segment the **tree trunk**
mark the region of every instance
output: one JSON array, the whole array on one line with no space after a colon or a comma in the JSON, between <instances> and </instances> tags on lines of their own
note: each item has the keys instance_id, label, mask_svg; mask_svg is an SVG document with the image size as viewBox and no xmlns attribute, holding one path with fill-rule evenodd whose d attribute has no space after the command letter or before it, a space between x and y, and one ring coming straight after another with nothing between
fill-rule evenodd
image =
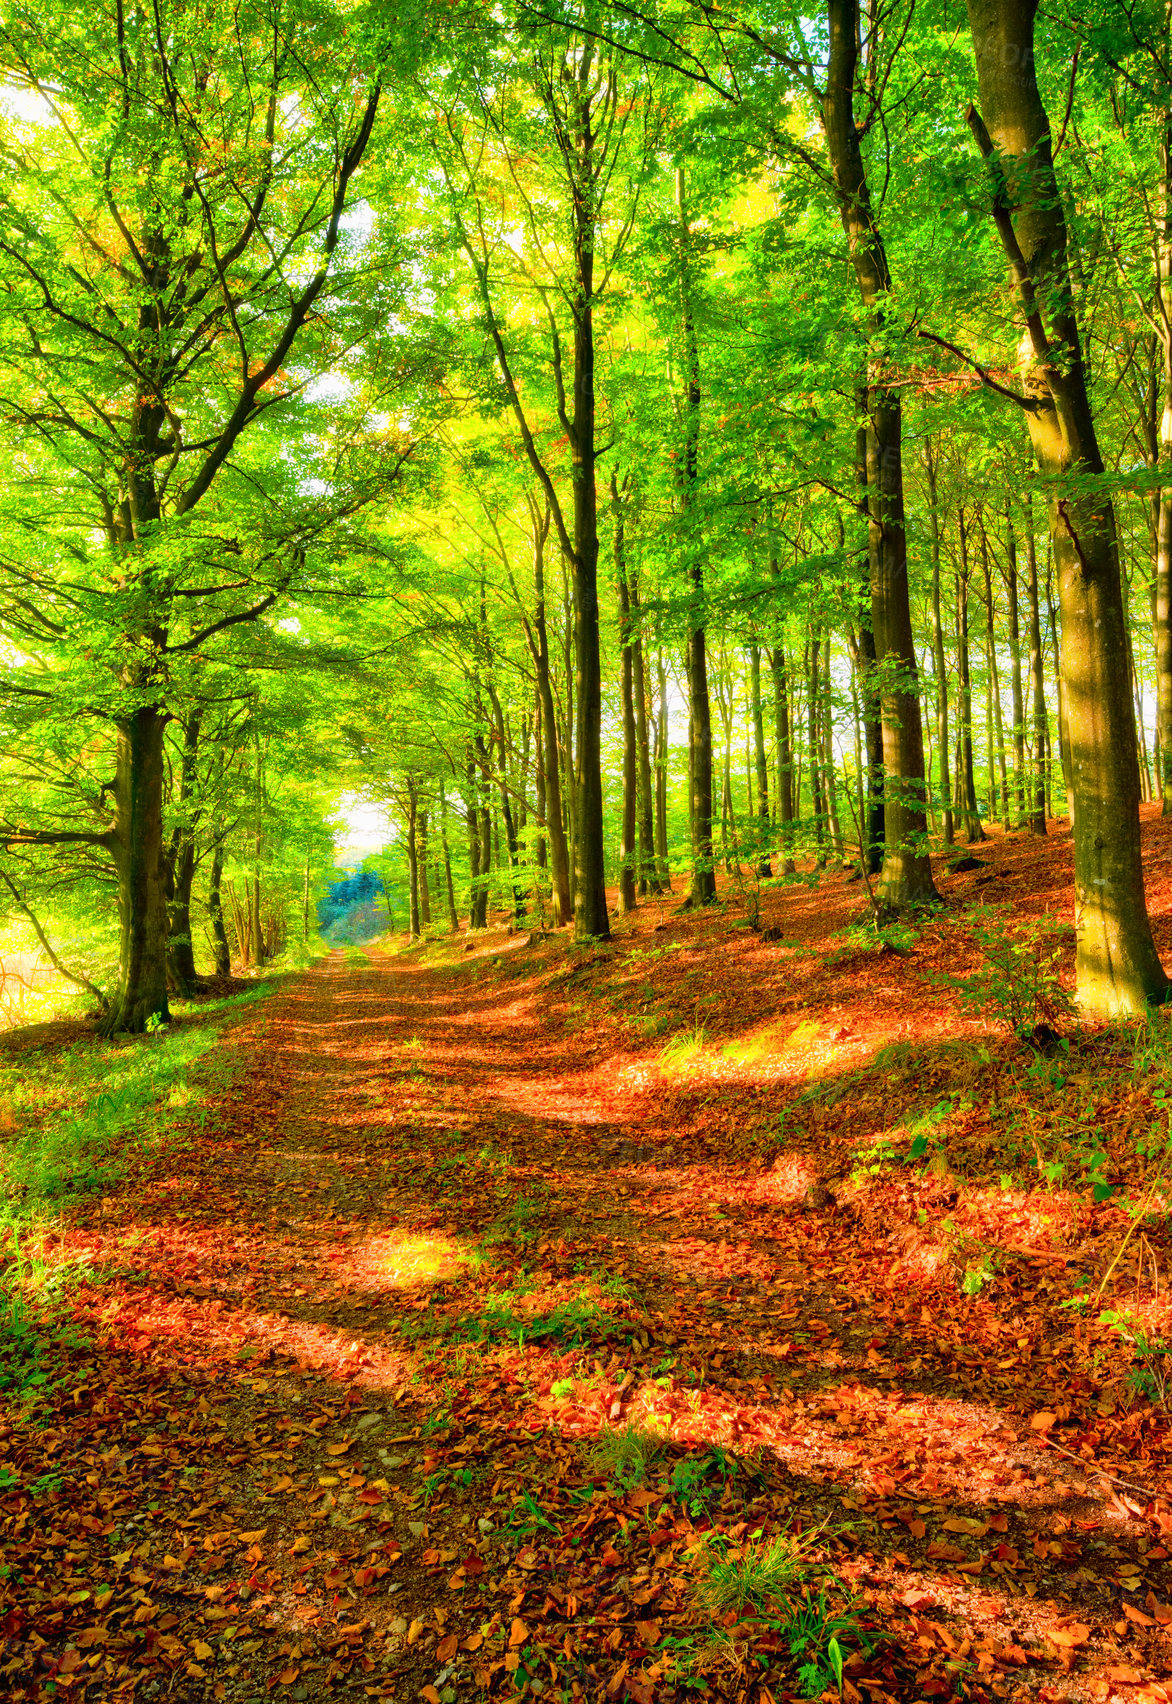
<instances>
[{"instance_id":1,"label":"tree trunk","mask_svg":"<svg viewBox=\"0 0 1172 1704\"><path fill-rule=\"evenodd\" d=\"M541 711L545 789L545 815L549 844L553 926L559 928L569 923L573 913L569 851L563 809L558 742L558 718L552 689L546 605L544 551L550 523L548 508L542 516L535 507L532 511L533 572L535 596L534 629L536 644L535 663Z\"/></svg>"},{"instance_id":2,"label":"tree trunk","mask_svg":"<svg viewBox=\"0 0 1172 1704\"><path fill-rule=\"evenodd\" d=\"M1033 834L1044 837L1047 832L1047 715L1045 698L1044 663L1040 618L1037 553L1031 512L1028 520L1027 543L1027 587L1029 630L1029 666L1032 695L1034 770L1028 825Z\"/></svg>"},{"instance_id":3,"label":"tree trunk","mask_svg":"<svg viewBox=\"0 0 1172 1704\"><path fill-rule=\"evenodd\" d=\"M661 646L657 651L658 710L655 721L655 831L656 855L661 891L671 893L671 876L668 854L667 814L668 713L666 670Z\"/></svg>"},{"instance_id":4,"label":"tree trunk","mask_svg":"<svg viewBox=\"0 0 1172 1704\"><path fill-rule=\"evenodd\" d=\"M143 705L117 724L116 778L114 787L115 819L110 841L116 869L120 919L119 988L100 1027L104 1034L143 1032L151 1018L168 1023L170 1015L167 993L167 947L168 931L163 836L164 732L169 717L159 705Z\"/></svg>"},{"instance_id":5,"label":"tree trunk","mask_svg":"<svg viewBox=\"0 0 1172 1704\"><path fill-rule=\"evenodd\" d=\"M192 801L196 786L196 769L201 723L200 713L193 713L185 726L178 803L180 820L173 836L168 861L170 879L169 928L167 948L169 986L179 995L188 995L196 988L198 978L194 957L191 918L191 901L196 859L196 821L192 811Z\"/></svg>"},{"instance_id":6,"label":"tree trunk","mask_svg":"<svg viewBox=\"0 0 1172 1704\"><path fill-rule=\"evenodd\" d=\"M969 640L969 568L965 516L962 508L958 513L960 563L956 579L957 601L958 677L960 709L960 759L958 769L958 800L965 827L965 837L968 844L975 844L987 839L981 824L977 802L972 732L972 695Z\"/></svg>"},{"instance_id":7,"label":"tree trunk","mask_svg":"<svg viewBox=\"0 0 1172 1704\"><path fill-rule=\"evenodd\" d=\"M829 61L822 116L840 216L874 344L869 360L867 399L867 492L873 628L882 705L885 847L877 897L896 911L937 899L928 853L922 729L919 708L917 667L908 587L900 393L885 380L891 355L884 345L892 275L871 199L854 107L860 52L860 14L858 0L827 0Z\"/></svg>"},{"instance_id":8,"label":"tree trunk","mask_svg":"<svg viewBox=\"0 0 1172 1704\"><path fill-rule=\"evenodd\" d=\"M619 609L620 678L623 739L623 786L618 881L620 911L627 915L636 909L637 808L638 800L638 764L631 606L625 555L625 518L616 475L612 471L610 484L613 524L613 551Z\"/></svg>"},{"instance_id":9,"label":"tree trunk","mask_svg":"<svg viewBox=\"0 0 1172 1704\"><path fill-rule=\"evenodd\" d=\"M409 933L412 940L418 939L421 933L421 920L418 833L418 801L416 785L412 776L407 776L407 852L409 879Z\"/></svg>"},{"instance_id":10,"label":"tree trunk","mask_svg":"<svg viewBox=\"0 0 1172 1704\"><path fill-rule=\"evenodd\" d=\"M769 653L774 692L774 719L777 757L778 840L783 873L793 873L792 844L794 816L794 763L786 660L783 644L780 637Z\"/></svg>"},{"instance_id":11,"label":"tree trunk","mask_svg":"<svg viewBox=\"0 0 1172 1704\"><path fill-rule=\"evenodd\" d=\"M820 761L818 715L820 696L820 682L819 661L820 639L811 631L807 647L807 744L809 764L812 812L814 821L817 865L821 868L825 863L825 814L822 790L822 765Z\"/></svg>"},{"instance_id":12,"label":"tree trunk","mask_svg":"<svg viewBox=\"0 0 1172 1704\"><path fill-rule=\"evenodd\" d=\"M749 646L751 712L755 776L756 777L757 859L755 872L758 878L769 879L773 874L770 850L770 816L767 755L766 751L761 690L761 649L755 639Z\"/></svg>"},{"instance_id":13,"label":"tree trunk","mask_svg":"<svg viewBox=\"0 0 1172 1704\"><path fill-rule=\"evenodd\" d=\"M1034 53L1035 0L968 0L984 120L972 113L973 130L993 172L995 213L1029 338L1023 346L1024 383L1031 402L1027 423L1040 473L1051 490L1050 523L1062 618L1062 666L1072 781L1077 985L1080 1004L1091 1014L1111 1018L1141 1013L1166 997L1169 983L1155 949L1146 908L1139 831L1139 778L1114 506L1101 488L1088 492L1071 474L1100 478L1104 471L1091 412L1070 277L1065 216L1054 170L1049 123L1038 91Z\"/></svg>"},{"instance_id":14,"label":"tree trunk","mask_svg":"<svg viewBox=\"0 0 1172 1704\"><path fill-rule=\"evenodd\" d=\"M676 194L681 240L680 288L682 357L685 380L683 407L684 438L680 487L681 510L685 519L685 547L688 551L690 588L687 653L692 824L692 871L688 903L707 905L717 898L712 839L713 775L710 704L707 665L703 571L698 539L693 537L688 525L697 484L701 395L698 342L692 306L690 234L683 169L676 168Z\"/></svg>"},{"instance_id":15,"label":"tree trunk","mask_svg":"<svg viewBox=\"0 0 1172 1704\"><path fill-rule=\"evenodd\" d=\"M212 842L212 855L207 902L212 937L214 974L219 978L227 978L231 972L231 959L227 935L224 923L221 892L224 861L224 837L222 832L216 832Z\"/></svg>"},{"instance_id":16,"label":"tree trunk","mask_svg":"<svg viewBox=\"0 0 1172 1704\"><path fill-rule=\"evenodd\" d=\"M954 829L949 761L949 719L947 665L941 607L941 550L940 517L937 487L938 452L929 440L925 446L925 453L928 487L928 515L931 532L931 554L932 570L931 591L933 664L936 681L936 703L938 762L938 784L941 803L943 837L947 847L954 844Z\"/></svg>"},{"instance_id":17,"label":"tree trunk","mask_svg":"<svg viewBox=\"0 0 1172 1704\"><path fill-rule=\"evenodd\" d=\"M1000 811L1003 829L1008 834L1011 825L1010 820L1009 792L998 662L996 649L994 589L986 526L983 511L980 518L982 564L985 599L987 686L990 781L990 815L996 812L998 780L1000 784Z\"/></svg>"},{"instance_id":18,"label":"tree trunk","mask_svg":"<svg viewBox=\"0 0 1172 1704\"><path fill-rule=\"evenodd\" d=\"M654 812L655 807L649 734L649 678L642 637L638 583L636 577L632 574L627 577L630 603L635 710L638 793L639 893L657 894L662 891L655 850Z\"/></svg>"}]
</instances>

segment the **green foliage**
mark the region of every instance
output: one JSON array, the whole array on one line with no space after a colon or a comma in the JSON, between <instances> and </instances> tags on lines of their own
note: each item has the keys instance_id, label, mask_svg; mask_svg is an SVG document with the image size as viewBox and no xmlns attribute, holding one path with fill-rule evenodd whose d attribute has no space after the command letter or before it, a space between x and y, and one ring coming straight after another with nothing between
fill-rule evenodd
<instances>
[{"instance_id":1,"label":"green foliage","mask_svg":"<svg viewBox=\"0 0 1172 1704\"><path fill-rule=\"evenodd\" d=\"M1060 963L1069 940L1070 929L1047 918L1014 924L992 907L968 917L965 926L982 959L979 968L964 975L936 970L929 973L936 986L956 990L962 1002L983 1016L992 1017L1023 1039L1032 1036L1041 1024L1054 1030L1076 1019L1075 1001L1061 980Z\"/></svg>"},{"instance_id":2,"label":"green foliage","mask_svg":"<svg viewBox=\"0 0 1172 1704\"><path fill-rule=\"evenodd\" d=\"M671 1479L672 1493L694 1518L703 1513L711 1502L720 1496L727 1485L739 1472L738 1463L722 1449L715 1446L702 1457L687 1456L675 1464Z\"/></svg>"},{"instance_id":3,"label":"green foliage","mask_svg":"<svg viewBox=\"0 0 1172 1704\"><path fill-rule=\"evenodd\" d=\"M593 1472L608 1477L619 1490L632 1490L646 1482L655 1459L662 1449L662 1439L631 1422L621 1429L603 1428L590 1445L588 1456Z\"/></svg>"},{"instance_id":4,"label":"green foliage","mask_svg":"<svg viewBox=\"0 0 1172 1704\"><path fill-rule=\"evenodd\" d=\"M1107 1326L1130 1350L1129 1383L1136 1394L1156 1406L1167 1408L1172 1397L1172 1342L1161 1335L1149 1331L1133 1311L1126 1309L1106 1309L1099 1314L1099 1322Z\"/></svg>"}]
</instances>

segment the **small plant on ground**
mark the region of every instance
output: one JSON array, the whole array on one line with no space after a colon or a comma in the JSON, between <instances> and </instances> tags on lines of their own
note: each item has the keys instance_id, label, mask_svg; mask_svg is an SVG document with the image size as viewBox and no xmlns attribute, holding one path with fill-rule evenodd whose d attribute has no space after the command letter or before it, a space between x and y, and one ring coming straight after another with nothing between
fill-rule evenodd
<instances>
[{"instance_id":1,"label":"small plant on ground","mask_svg":"<svg viewBox=\"0 0 1172 1704\"><path fill-rule=\"evenodd\" d=\"M702 1607L714 1621L727 1625L728 1615L749 1616L780 1635L797 1667L797 1681L801 1696L815 1699L833 1685L841 1691L847 1648L871 1651L875 1637L862 1627L844 1587L812 1554L813 1533L798 1538L784 1533L767 1542L757 1532L737 1556L718 1556L714 1549L698 1593ZM816 1588L810 1577L818 1573L824 1577Z\"/></svg>"},{"instance_id":2,"label":"small plant on ground","mask_svg":"<svg viewBox=\"0 0 1172 1704\"><path fill-rule=\"evenodd\" d=\"M590 1464L597 1474L606 1476L620 1489L631 1490L644 1483L648 1476L653 1461L661 1446L661 1439L632 1423L621 1429L604 1428L592 1443L589 1453Z\"/></svg>"},{"instance_id":3,"label":"small plant on ground","mask_svg":"<svg viewBox=\"0 0 1172 1704\"><path fill-rule=\"evenodd\" d=\"M681 1070L695 1062L705 1049L707 1037L705 1028L697 1022L689 1028L679 1032L666 1043L660 1053L660 1068L669 1073Z\"/></svg>"},{"instance_id":4,"label":"small plant on ground","mask_svg":"<svg viewBox=\"0 0 1172 1704\"><path fill-rule=\"evenodd\" d=\"M1099 1317L1100 1323L1108 1326L1131 1351L1129 1382L1134 1392L1155 1406L1167 1407L1172 1396L1172 1343L1162 1337L1149 1332L1134 1314L1125 1309L1102 1311Z\"/></svg>"},{"instance_id":5,"label":"small plant on ground","mask_svg":"<svg viewBox=\"0 0 1172 1704\"><path fill-rule=\"evenodd\" d=\"M955 989L963 1003L1007 1026L1018 1038L1032 1040L1040 1049L1057 1043L1061 1026L1073 1023L1077 1014L1073 996L1061 981L1060 962L1070 935L1070 927L1047 918L1013 924L992 907L971 914L966 925L982 962L976 970L962 975L941 971L929 973L936 986Z\"/></svg>"},{"instance_id":6,"label":"small plant on ground","mask_svg":"<svg viewBox=\"0 0 1172 1704\"><path fill-rule=\"evenodd\" d=\"M701 1583L699 1594L702 1605L714 1617L732 1611L739 1614L749 1607L760 1610L773 1600L783 1599L806 1579L812 1570L806 1542L783 1533L766 1542L757 1533L737 1556L726 1558L711 1557L706 1578Z\"/></svg>"},{"instance_id":7,"label":"small plant on ground","mask_svg":"<svg viewBox=\"0 0 1172 1704\"><path fill-rule=\"evenodd\" d=\"M715 1447L702 1457L688 1456L677 1463L672 1474L672 1492L678 1502L693 1516L703 1514L711 1501L716 1499L739 1470L737 1462L719 1447Z\"/></svg>"}]
</instances>

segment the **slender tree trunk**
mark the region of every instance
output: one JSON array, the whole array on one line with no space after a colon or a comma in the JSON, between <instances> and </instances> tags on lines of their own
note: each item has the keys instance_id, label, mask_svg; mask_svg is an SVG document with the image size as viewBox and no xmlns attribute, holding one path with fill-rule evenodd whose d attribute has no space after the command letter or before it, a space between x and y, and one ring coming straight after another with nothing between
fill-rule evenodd
<instances>
[{"instance_id":1,"label":"slender tree trunk","mask_svg":"<svg viewBox=\"0 0 1172 1704\"><path fill-rule=\"evenodd\" d=\"M1020 828L1026 825L1026 740L1019 600L1019 586L1017 540L1011 513L1006 511L1008 564L1006 578L1008 610L1008 631L1011 665L1011 683L1013 714L1014 784L1014 824Z\"/></svg>"},{"instance_id":2,"label":"slender tree trunk","mask_svg":"<svg viewBox=\"0 0 1172 1704\"><path fill-rule=\"evenodd\" d=\"M616 475L612 471L610 484L613 524L613 552L619 608L620 676L623 738L623 789L618 881L620 911L627 915L636 909L636 859L638 787L638 763L632 618L625 552L625 515Z\"/></svg>"},{"instance_id":3,"label":"slender tree trunk","mask_svg":"<svg viewBox=\"0 0 1172 1704\"><path fill-rule=\"evenodd\" d=\"M534 865L541 870L548 869L548 846L546 832L547 810L546 779L546 763L543 736L543 720L540 693L538 692L534 709L535 725L534 735L535 757L535 794L536 828L533 843Z\"/></svg>"},{"instance_id":4,"label":"slender tree trunk","mask_svg":"<svg viewBox=\"0 0 1172 1704\"><path fill-rule=\"evenodd\" d=\"M671 877L668 852L667 811L667 783L669 719L667 695L667 679L662 647L657 647L657 662L658 711L655 726L655 830L656 852L661 891L671 892Z\"/></svg>"},{"instance_id":5,"label":"slender tree trunk","mask_svg":"<svg viewBox=\"0 0 1172 1704\"><path fill-rule=\"evenodd\" d=\"M854 106L860 56L860 14L858 0L827 0L829 59L822 118L841 219L873 341L868 370L867 419L867 497L873 628L882 705L885 826L885 850L878 891L884 905L898 910L936 899L927 846L926 795L916 657L908 588L900 391L887 383L889 356L884 346L891 281L888 259L871 198Z\"/></svg>"},{"instance_id":6,"label":"slender tree trunk","mask_svg":"<svg viewBox=\"0 0 1172 1704\"><path fill-rule=\"evenodd\" d=\"M1033 834L1044 837L1047 832L1047 715L1045 697L1044 664L1041 629L1036 542L1031 512L1027 512L1027 589L1029 632L1029 669L1031 682L1032 704L1034 768L1028 825Z\"/></svg>"},{"instance_id":7,"label":"slender tree trunk","mask_svg":"<svg viewBox=\"0 0 1172 1704\"><path fill-rule=\"evenodd\" d=\"M534 629L536 644L535 662L538 694L541 706L547 830L549 842L553 919L555 929L568 924L572 919L571 868L564 816L558 751L558 720L551 680L545 585L545 546L550 524L548 508L542 515L535 507L532 512L533 567L535 596Z\"/></svg>"},{"instance_id":8,"label":"slender tree trunk","mask_svg":"<svg viewBox=\"0 0 1172 1704\"><path fill-rule=\"evenodd\" d=\"M409 932L412 940L418 939L421 933L421 918L418 831L418 798L416 785L413 776L407 775L408 800L407 821L407 850L409 881Z\"/></svg>"},{"instance_id":9,"label":"slender tree trunk","mask_svg":"<svg viewBox=\"0 0 1172 1704\"><path fill-rule=\"evenodd\" d=\"M1137 747L1127 662L1126 633L1114 506L1102 489L1089 490L1071 474L1104 474L1090 406L1071 281L1064 210L1054 171L1049 123L1038 91L1034 53L1035 0L967 0L984 118L972 113L972 128L993 173L996 216L1027 332L1022 373L1032 406L1025 417L1040 472L1051 489L1051 534L1062 613L1062 667L1074 802L1073 824L1077 987L1083 1009L1105 1018L1137 1014L1166 997L1169 984L1153 942L1145 901L1140 843Z\"/></svg>"},{"instance_id":10,"label":"slender tree trunk","mask_svg":"<svg viewBox=\"0 0 1172 1704\"><path fill-rule=\"evenodd\" d=\"M754 638L749 647L751 711L755 776L756 780L757 853L756 874L759 879L770 879L773 873L770 851L770 816L767 754L765 740L761 685L761 648Z\"/></svg>"},{"instance_id":11,"label":"slender tree trunk","mask_svg":"<svg viewBox=\"0 0 1172 1704\"><path fill-rule=\"evenodd\" d=\"M820 639L811 631L807 646L808 669L807 674L807 744L810 776L811 800L815 831L816 861L819 867L825 865L825 814L822 790L822 765L820 761L818 714L820 695L819 660Z\"/></svg>"},{"instance_id":12,"label":"slender tree trunk","mask_svg":"<svg viewBox=\"0 0 1172 1704\"><path fill-rule=\"evenodd\" d=\"M173 836L168 862L170 875L169 935L167 948L169 985L179 995L189 995L197 985L198 977L194 958L191 917L191 901L196 859L196 821L192 814L201 723L200 713L193 713L185 726L178 803L180 822Z\"/></svg>"},{"instance_id":13,"label":"slender tree trunk","mask_svg":"<svg viewBox=\"0 0 1172 1704\"><path fill-rule=\"evenodd\" d=\"M450 848L447 833L447 807L444 787L441 781L440 788L440 822L441 842L450 931L454 936L459 930L459 921L455 895Z\"/></svg>"},{"instance_id":14,"label":"slender tree trunk","mask_svg":"<svg viewBox=\"0 0 1172 1704\"><path fill-rule=\"evenodd\" d=\"M225 978L231 975L231 957L224 922L221 892L224 861L224 835L220 830L213 834L211 864L207 904L212 936L214 973L217 978Z\"/></svg>"},{"instance_id":15,"label":"slender tree trunk","mask_svg":"<svg viewBox=\"0 0 1172 1704\"><path fill-rule=\"evenodd\" d=\"M1154 615L1156 706L1157 788L1164 818L1172 815L1172 114L1164 118L1160 137L1161 201L1157 248L1156 311L1162 372L1163 406L1160 420L1157 453L1164 480L1156 496Z\"/></svg>"},{"instance_id":16,"label":"slender tree trunk","mask_svg":"<svg viewBox=\"0 0 1172 1704\"><path fill-rule=\"evenodd\" d=\"M783 643L779 637L769 654L774 693L774 721L776 745L778 818L778 840L783 873L793 873L792 845L794 816L794 768L787 668Z\"/></svg>"},{"instance_id":17,"label":"slender tree trunk","mask_svg":"<svg viewBox=\"0 0 1172 1704\"><path fill-rule=\"evenodd\" d=\"M932 582L931 589L933 664L936 681L936 703L939 793L941 802L943 837L947 847L954 844L954 829L949 762L949 718L947 665L941 607L941 544L940 515L937 485L938 451L929 439L924 446L929 496L928 515L931 537Z\"/></svg>"},{"instance_id":18,"label":"slender tree trunk","mask_svg":"<svg viewBox=\"0 0 1172 1704\"><path fill-rule=\"evenodd\" d=\"M1004 831L1008 833L1011 825L1007 768L996 641L994 588L985 518L982 511L980 522L982 564L985 600L986 634L986 655L988 683L991 815L996 811L998 779L1000 783L1000 814Z\"/></svg>"},{"instance_id":19,"label":"slender tree trunk","mask_svg":"<svg viewBox=\"0 0 1172 1704\"><path fill-rule=\"evenodd\" d=\"M965 516L962 508L958 514L960 566L957 575L957 617L959 696L960 706L960 760L958 778L959 802L965 825L965 838L970 845L983 841L986 837L980 819L976 795L972 727L972 697L969 640L969 568Z\"/></svg>"},{"instance_id":20,"label":"slender tree trunk","mask_svg":"<svg viewBox=\"0 0 1172 1704\"><path fill-rule=\"evenodd\" d=\"M688 903L705 905L716 899L716 884L712 843L713 777L711 718L707 666L703 572L698 539L692 537L689 523L697 483L701 396L698 341L692 307L691 248L683 168L676 168L676 193L681 239L680 279L681 335L685 381L683 404L684 438L680 489L690 584L687 672L689 697L692 829L692 872Z\"/></svg>"},{"instance_id":21,"label":"slender tree trunk","mask_svg":"<svg viewBox=\"0 0 1172 1704\"><path fill-rule=\"evenodd\" d=\"M824 789L831 842L835 854L841 862L844 857L844 843L838 811L836 767L833 740L833 726L830 659L831 655L831 638L827 630L823 643L822 696L821 718L822 726L822 758L825 781Z\"/></svg>"},{"instance_id":22,"label":"slender tree trunk","mask_svg":"<svg viewBox=\"0 0 1172 1704\"><path fill-rule=\"evenodd\" d=\"M632 573L628 578L630 606L635 707L638 793L639 893L659 894L661 887L655 852L654 805L648 711L649 687L648 672L642 636L638 581Z\"/></svg>"}]
</instances>

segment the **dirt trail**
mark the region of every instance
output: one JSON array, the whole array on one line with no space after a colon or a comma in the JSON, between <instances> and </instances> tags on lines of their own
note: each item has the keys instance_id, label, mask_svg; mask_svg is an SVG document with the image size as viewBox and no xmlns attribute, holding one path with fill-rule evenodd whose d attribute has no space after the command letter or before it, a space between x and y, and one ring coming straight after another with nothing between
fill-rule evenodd
<instances>
[{"instance_id":1,"label":"dirt trail","mask_svg":"<svg viewBox=\"0 0 1172 1704\"><path fill-rule=\"evenodd\" d=\"M44 1424L15 1414L0 1444L20 1486L0 1496L5 1575L0 1689L15 1699L426 1697L683 1698L782 1700L803 1686L776 1616L705 1611L704 1581L764 1535L817 1528L812 1581L827 1616L842 1612L847 1699L1162 1697L1171 1660L1164 1417L1104 1404L1088 1344L1053 1305L1087 1248L1076 1209L1050 1216L930 1171L891 1183L848 1165L862 1127L883 1133L931 1086L931 1060L869 1080L851 1075L908 1021L874 1000L874 987L915 982L902 958L844 978L802 945L859 905L858 891L835 886L787 902L784 940L771 945L715 919L645 917L613 949L567 957L563 943L497 934L468 952L337 955L286 987L232 1034L239 1072L214 1124L151 1173L80 1214L67 1243L102 1274L78 1292L76 1319L90 1340L70 1353L77 1400ZM948 1261L976 1222L993 1224L1006 1256L994 1283L963 1297ZM692 1020L694 1048L665 1061L647 1013L666 1000ZM630 1425L648 1458L635 1471L596 1443ZM752 1045L731 1053L695 1031L724 1012ZM948 1253L937 1226L963 1220Z\"/></svg>"}]
</instances>

